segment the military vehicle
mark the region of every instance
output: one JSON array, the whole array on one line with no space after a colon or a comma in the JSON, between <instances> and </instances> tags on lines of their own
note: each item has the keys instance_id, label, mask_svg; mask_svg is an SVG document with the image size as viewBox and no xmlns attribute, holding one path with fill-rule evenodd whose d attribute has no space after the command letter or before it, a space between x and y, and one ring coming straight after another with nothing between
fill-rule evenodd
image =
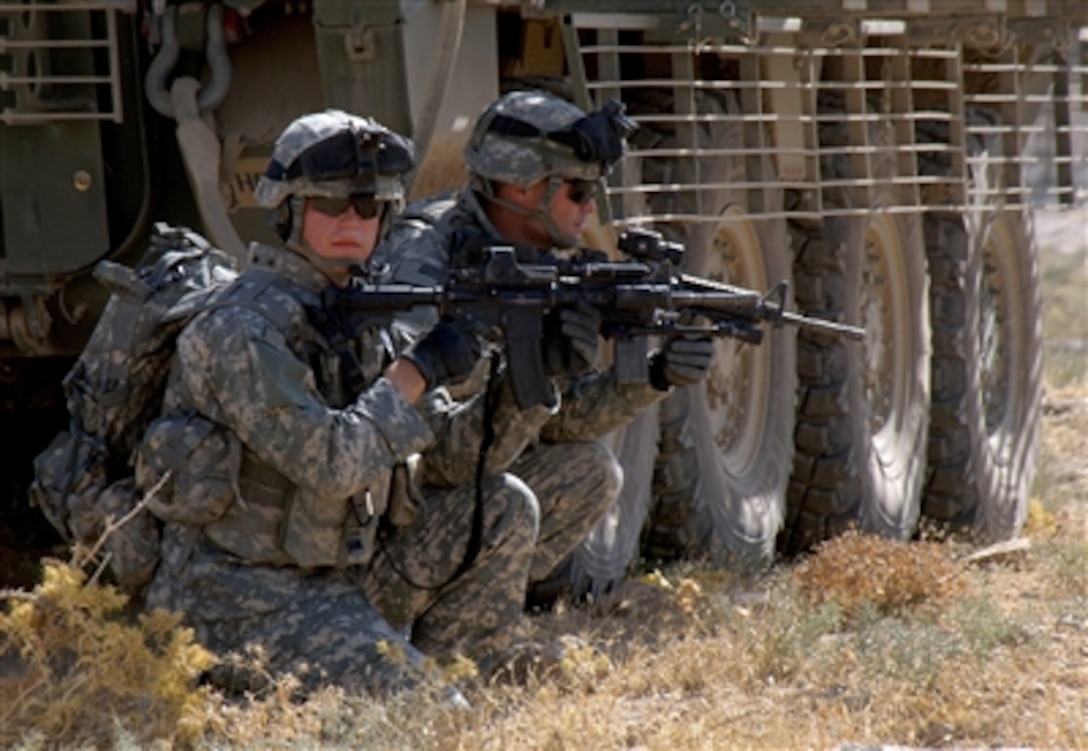
<instances>
[{"instance_id":1,"label":"military vehicle","mask_svg":"<svg viewBox=\"0 0 1088 751\"><path fill-rule=\"evenodd\" d=\"M241 260L246 241L272 237L251 193L277 134L296 115L331 105L370 116L415 138L422 159L412 186L416 197L461 184L461 148L478 111L507 88L545 87L589 108L617 96L640 125L628 154L610 176L592 242L608 245L625 225L653 229L686 245L686 271L764 291L786 280L791 309L866 328L864 343L777 327L757 346L723 339L708 383L675 394L609 438L627 471L623 497L557 576L583 590L601 591L640 557L704 555L745 565L804 550L850 527L908 539L926 518L986 541L1013 537L1023 524L1034 468L1041 384L1040 301L1031 209L1040 203L1073 204L1085 189L1084 43L1088 6L1078 0L529 0L184 0L8 0L0 5L0 380L8 487L19 487L59 418L42 419L38 408L61 405L60 379L96 320L105 294L88 273L100 259L136 261L156 220L192 226Z\"/></svg>"}]
</instances>

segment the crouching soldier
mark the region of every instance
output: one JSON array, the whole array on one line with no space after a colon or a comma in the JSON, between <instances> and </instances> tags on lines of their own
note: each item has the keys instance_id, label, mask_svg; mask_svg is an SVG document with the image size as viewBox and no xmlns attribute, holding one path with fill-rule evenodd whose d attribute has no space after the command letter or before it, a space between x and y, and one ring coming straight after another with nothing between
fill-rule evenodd
<instances>
[{"instance_id":1,"label":"crouching soldier","mask_svg":"<svg viewBox=\"0 0 1088 751\"><path fill-rule=\"evenodd\" d=\"M493 650L506 625L520 614L539 523L535 498L519 479L499 472L476 485L438 489L412 506L406 502L407 460L427 449L452 457L464 446L476 452L483 423L480 404L454 405L434 388L466 377L481 356L476 337L449 322L440 323L395 357L389 333L377 323L358 331L344 326L328 292L367 272L370 255L403 202L403 175L414 165L411 142L371 120L332 110L297 118L279 137L256 196L271 211L283 245L253 244L248 267L179 336L161 414L147 432L137 460L137 481L145 492L158 485L149 508L164 522L162 555L146 605L180 611L201 642L224 660L210 678L230 688L254 688L251 672L231 668L229 657L260 654L264 677L294 673L305 689L328 683L379 694L418 685L427 650L439 656ZM408 571L427 596L408 602L400 595ZM383 612L383 592L399 605L394 624ZM464 557L475 529L475 553ZM492 451L521 451L497 442ZM478 492L480 518L471 518ZM402 555L382 553L394 543Z\"/></svg>"}]
</instances>

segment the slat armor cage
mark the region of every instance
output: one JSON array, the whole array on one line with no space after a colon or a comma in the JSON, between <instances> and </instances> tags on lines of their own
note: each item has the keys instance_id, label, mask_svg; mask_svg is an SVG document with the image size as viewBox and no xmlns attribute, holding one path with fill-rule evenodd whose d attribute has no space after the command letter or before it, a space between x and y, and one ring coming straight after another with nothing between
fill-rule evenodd
<instances>
[{"instance_id":1,"label":"slat armor cage","mask_svg":"<svg viewBox=\"0 0 1088 751\"><path fill-rule=\"evenodd\" d=\"M31 0L23 3L0 3L0 91L4 92L0 121L5 125L36 125L87 120L123 122L123 112L117 13L135 13L135 0L108 0L56 3Z\"/></svg>"},{"instance_id":2,"label":"slat armor cage","mask_svg":"<svg viewBox=\"0 0 1088 751\"><path fill-rule=\"evenodd\" d=\"M654 104L631 113L643 128L671 138L638 140L608 188L614 216L629 224L728 221L708 195L738 184L714 178L716 160L740 159L746 163L742 186L748 194L746 221L781 219L812 220L869 213L874 205L889 213L966 210L981 199L1008 209L1074 203L1088 190L1088 120L1085 89L1087 29L1052 25L1015 27L993 16L934 20L915 17L928 2L891 3L913 12L910 18L855 18L841 23L786 16L755 16L729 42L699 36L699 18L692 18L688 28L666 27L662 14L573 13L567 20L568 62L597 105L612 96ZM666 179L676 171L647 169L647 163L688 161L684 181ZM782 190L803 193L803 200L776 208L765 193ZM829 205L823 197L828 189L845 189L852 196L847 205ZM844 129L844 139L820 139L821 127L831 124ZM982 154L966 147L972 139L1000 147ZM981 185L980 164L1002 168ZM714 131L743 136L724 144ZM848 164L848 178L828 165ZM848 10L864 10L864 2L847 2ZM1012 12L1017 4L1001 2L999 11ZM959 4L977 15L978 2ZM689 200L653 200L686 194ZM945 165L941 170L927 168L933 161ZM684 206L676 212L661 207Z\"/></svg>"}]
</instances>

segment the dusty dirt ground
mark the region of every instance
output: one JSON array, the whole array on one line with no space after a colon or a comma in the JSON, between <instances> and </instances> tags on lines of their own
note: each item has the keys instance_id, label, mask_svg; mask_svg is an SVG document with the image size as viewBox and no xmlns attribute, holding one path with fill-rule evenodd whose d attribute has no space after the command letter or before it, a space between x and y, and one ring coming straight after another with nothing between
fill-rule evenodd
<instances>
[{"instance_id":1,"label":"dusty dirt ground","mask_svg":"<svg viewBox=\"0 0 1088 751\"><path fill-rule=\"evenodd\" d=\"M1035 231L1044 280L1043 287L1044 307L1047 317L1044 326L1044 374L1060 352L1078 366L1080 375L1069 385L1055 385L1052 379L1045 383L1042 420L1039 469L1036 481L1036 492L1052 494L1063 503L1066 499L1072 502L1069 512L1084 519L1084 510L1088 505L1088 206L1064 211L1037 211L1035 215ZM1056 323L1051 307L1060 301L1069 311L1061 325ZM1088 540L1088 527L1081 527L1084 539ZM1047 276L1055 273L1061 273L1056 279Z\"/></svg>"},{"instance_id":2,"label":"dusty dirt ground","mask_svg":"<svg viewBox=\"0 0 1088 751\"><path fill-rule=\"evenodd\" d=\"M1075 387L1051 390L1044 395L1039 467L1037 477L1035 499L1054 510L1056 521L1067 528L1071 536L1079 536L1082 541L1088 541L1088 383ZM1084 561L1086 579L1088 579L1088 560Z\"/></svg>"}]
</instances>

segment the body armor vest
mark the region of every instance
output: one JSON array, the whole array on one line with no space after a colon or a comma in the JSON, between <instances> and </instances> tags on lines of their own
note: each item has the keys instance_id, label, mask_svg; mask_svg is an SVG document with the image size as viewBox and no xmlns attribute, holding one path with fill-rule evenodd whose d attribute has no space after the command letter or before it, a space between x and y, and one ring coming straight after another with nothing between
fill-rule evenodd
<instances>
[{"instance_id":1,"label":"body armor vest","mask_svg":"<svg viewBox=\"0 0 1088 751\"><path fill-rule=\"evenodd\" d=\"M372 557L377 523L388 505L391 472L381 473L360 497L330 498L313 496L243 447L239 454L237 493L240 498L218 519L204 526L204 534L217 546L252 563L310 567L364 564ZM276 310L279 320L270 321L284 334L297 357L311 365L319 391L331 408L344 408L362 393L361 384L371 384L377 379L391 358L388 332L372 328L353 338L343 331L319 330L318 325L327 326L337 319L319 314L319 296L295 285L281 275L261 270L254 284L239 284L221 303L257 310L266 317L269 310ZM273 295L276 304L267 304Z\"/></svg>"}]
</instances>

